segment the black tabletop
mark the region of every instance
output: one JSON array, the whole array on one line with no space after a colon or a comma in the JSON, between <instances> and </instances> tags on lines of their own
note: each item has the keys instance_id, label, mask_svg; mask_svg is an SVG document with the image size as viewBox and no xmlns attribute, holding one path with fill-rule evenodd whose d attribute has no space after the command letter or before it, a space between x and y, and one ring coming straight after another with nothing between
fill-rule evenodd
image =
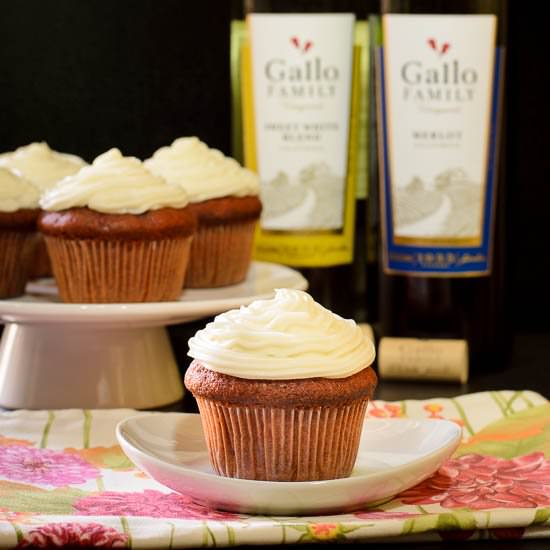
<instances>
[{"instance_id":1,"label":"black tabletop","mask_svg":"<svg viewBox=\"0 0 550 550\"><path fill-rule=\"evenodd\" d=\"M463 384L423 383L388 381L380 380L377 390L376 398L390 401L405 399L425 399L433 397L450 397L470 393L491 390L532 390L542 394L545 398L550 398L550 334L546 333L538 334L519 334L514 337L511 356L501 367L488 371L472 372L467 383Z\"/></svg>"}]
</instances>

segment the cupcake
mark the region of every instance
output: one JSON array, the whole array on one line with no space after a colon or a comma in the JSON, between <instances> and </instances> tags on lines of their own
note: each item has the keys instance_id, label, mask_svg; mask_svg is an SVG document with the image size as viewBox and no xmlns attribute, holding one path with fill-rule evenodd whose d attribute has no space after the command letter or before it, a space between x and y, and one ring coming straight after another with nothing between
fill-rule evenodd
<instances>
[{"instance_id":1,"label":"cupcake","mask_svg":"<svg viewBox=\"0 0 550 550\"><path fill-rule=\"evenodd\" d=\"M367 404L378 381L371 365L374 359L374 347L354 321L341 318L314 301L309 294L298 290L278 289L273 299L256 301L248 306L219 315L189 341L189 355L194 359L185 375L185 385L197 400L212 466L219 475L236 478L273 481L312 481L348 477L354 467Z\"/></svg>"},{"instance_id":2,"label":"cupcake","mask_svg":"<svg viewBox=\"0 0 550 550\"><path fill-rule=\"evenodd\" d=\"M17 150L5 154L0 157L0 166L5 166L20 173L29 180L43 192L49 189L66 176L72 175L79 171L87 163L78 156L58 152L53 150L44 142L37 142L18 148Z\"/></svg>"},{"instance_id":3,"label":"cupcake","mask_svg":"<svg viewBox=\"0 0 550 550\"><path fill-rule=\"evenodd\" d=\"M20 175L6 168L0 167L0 298L9 298L18 296L24 293L37 239L36 222L39 212L38 204L40 196L40 190Z\"/></svg>"},{"instance_id":4,"label":"cupcake","mask_svg":"<svg viewBox=\"0 0 550 550\"><path fill-rule=\"evenodd\" d=\"M165 178L169 183L185 189L189 196L191 210L197 215L198 229L192 244L190 261L185 286L193 288L219 287L238 283L245 279L251 262L254 233L261 211L261 203L259 199L259 182L256 174L240 166L238 162L223 155L220 151L212 149L195 137L176 139L171 146L159 149L145 164L150 171Z\"/></svg>"},{"instance_id":5,"label":"cupcake","mask_svg":"<svg viewBox=\"0 0 550 550\"><path fill-rule=\"evenodd\" d=\"M93 160L93 164L82 169L77 174L65 178L41 197L40 204L44 212L40 215L38 225L45 238L61 298L67 302L93 303L102 302L146 302L174 300L180 296L188 260L191 241L196 227L195 217L187 207L188 197L184 190L167 184L164 179L151 174L136 157L123 157L118 149L112 149Z\"/></svg>"},{"instance_id":6,"label":"cupcake","mask_svg":"<svg viewBox=\"0 0 550 550\"><path fill-rule=\"evenodd\" d=\"M36 142L19 148L15 151L0 155L0 166L8 167L23 175L43 192L49 189L64 177L75 174L86 164L84 160L77 156L58 152L53 150L44 142ZM39 236L29 274L30 278L47 277L52 275L51 266L44 240Z\"/></svg>"}]
</instances>

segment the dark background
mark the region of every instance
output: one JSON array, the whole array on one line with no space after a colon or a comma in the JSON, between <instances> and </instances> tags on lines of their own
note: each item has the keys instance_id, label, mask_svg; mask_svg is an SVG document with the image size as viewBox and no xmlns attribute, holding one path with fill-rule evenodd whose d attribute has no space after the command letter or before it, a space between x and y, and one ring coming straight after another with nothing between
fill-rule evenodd
<instances>
[{"instance_id":1,"label":"dark background","mask_svg":"<svg viewBox=\"0 0 550 550\"><path fill-rule=\"evenodd\" d=\"M182 0L0 0L0 153L34 141L46 140L53 149L80 155L88 161L115 145L125 154L146 158L158 148L183 135L196 135L211 146L230 154L229 26L231 3L225 0L204 0L197 2ZM505 168L507 208L508 312L517 331L543 332L550 328L548 278L549 262L547 248L550 196L546 167L549 155L547 94L544 82L547 70L544 18L536 15L518 0L509 0L509 13Z\"/></svg>"}]
</instances>

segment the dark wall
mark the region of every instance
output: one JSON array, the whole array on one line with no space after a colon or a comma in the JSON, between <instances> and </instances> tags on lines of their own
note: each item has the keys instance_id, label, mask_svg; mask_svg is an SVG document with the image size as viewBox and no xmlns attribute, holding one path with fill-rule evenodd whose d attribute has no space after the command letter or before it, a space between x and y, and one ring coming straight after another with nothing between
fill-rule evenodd
<instances>
[{"instance_id":1,"label":"dark wall","mask_svg":"<svg viewBox=\"0 0 550 550\"><path fill-rule=\"evenodd\" d=\"M197 135L211 146L230 153L229 54L229 24L230 2L226 0L204 0L197 2L181 0L0 0L0 153L36 140L46 140L54 149L79 154L89 161L110 147L117 146L126 154L147 157L157 148L182 135ZM517 327L533 330L550 327L550 293L547 282L550 268L546 240L549 236L550 184L543 168L548 162L548 110L543 78L546 72L544 18L535 16L517 0L510 0L506 172L508 221L509 309Z\"/></svg>"},{"instance_id":2,"label":"dark wall","mask_svg":"<svg viewBox=\"0 0 550 550\"><path fill-rule=\"evenodd\" d=\"M550 187L548 166L550 159L550 149L548 135L550 124L548 92L548 46L546 42L548 31L543 17L527 13L524 3L519 0L510 0L509 42L508 55L508 88L506 173L506 181L508 189L508 256L510 261L511 307L516 326L532 329L550 329L550 255L548 251L548 240L550 236Z\"/></svg>"},{"instance_id":3,"label":"dark wall","mask_svg":"<svg viewBox=\"0 0 550 550\"><path fill-rule=\"evenodd\" d=\"M34 140L45 140L56 149L79 154L88 160L111 147L118 146L124 153L144 157L181 135L197 135L213 146L227 150L229 146L229 3L224 1L148 0L2 0L0 22L0 151L9 150Z\"/></svg>"}]
</instances>

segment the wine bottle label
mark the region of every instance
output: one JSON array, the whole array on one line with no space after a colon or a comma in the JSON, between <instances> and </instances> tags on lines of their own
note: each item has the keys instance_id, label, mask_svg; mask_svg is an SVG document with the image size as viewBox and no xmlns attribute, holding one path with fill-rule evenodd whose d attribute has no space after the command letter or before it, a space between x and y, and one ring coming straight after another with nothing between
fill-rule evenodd
<instances>
[{"instance_id":1,"label":"wine bottle label","mask_svg":"<svg viewBox=\"0 0 550 550\"><path fill-rule=\"evenodd\" d=\"M352 261L355 213L357 120L360 106L359 79L361 57L355 50L355 18L353 14L256 14L247 16L248 41L242 48L241 80L242 84L244 150L245 164L260 175L263 210L255 244L255 258L262 260L279 262L302 267L336 265Z\"/></svg>"},{"instance_id":2,"label":"wine bottle label","mask_svg":"<svg viewBox=\"0 0 550 550\"><path fill-rule=\"evenodd\" d=\"M455 381L465 383L468 378L468 346L466 340L436 339L394 338L386 337L381 339L378 351L378 371L381 378L396 379Z\"/></svg>"},{"instance_id":3,"label":"wine bottle label","mask_svg":"<svg viewBox=\"0 0 550 550\"><path fill-rule=\"evenodd\" d=\"M488 274L491 268L493 211L495 181L501 54L495 47L497 20L494 15L417 15L390 14L382 16L383 44L378 58L380 73L379 103L381 154L381 195L384 247L384 268L387 273L415 273L421 275L467 276Z\"/></svg>"}]
</instances>

